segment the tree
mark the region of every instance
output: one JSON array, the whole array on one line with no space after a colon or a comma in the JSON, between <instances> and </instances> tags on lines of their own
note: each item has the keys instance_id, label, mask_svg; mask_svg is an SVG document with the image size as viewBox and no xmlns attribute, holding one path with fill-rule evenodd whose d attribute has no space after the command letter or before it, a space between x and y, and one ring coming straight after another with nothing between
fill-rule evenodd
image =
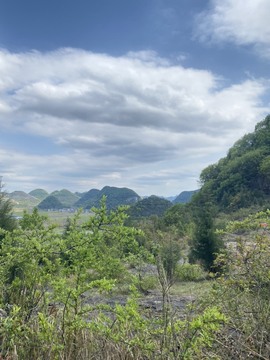
<instances>
[{"instance_id":1,"label":"tree","mask_svg":"<svg viewBox=\"0 0 270 360\"><path fill-rule=\"evenodd\" d=\"M180 236L183 237L189 235L192 227L192 211L191 207L187 204L178 203L169 208L165 213L162 219L161 220L165 227L170 229L172 230Z\"/></svg>"},{"instance_id":2,"label":"tree","mask_svg":"<svg viewBox=\"0 0 270 360\"><path fill-rule=\"evenodd\" d=\"M3 230L11 231L16 228L16 220L13 216L12 211L13 213L13 205L11 201L7 196L5 192L0 192L0 228L5 229ZM2 236L3 235L0 235L0 240Z\"/></svg>"},{"instance_id":3,"label":"tree","mask_svg":"<svg viewBox=\"0 0 270 360\"><path fill-rule=\"evenodd\" d=\"M47 225L47 217L40 215L35 208L33 214L28 214L25 210L23 217L20 221L20 227L13 231L6 234L2 242L1 250L0 263L1 291L0 301L4 304L14 305L18 306L25 319L29 319L33 314L34 309L44 306L46 302L47 292L45 291L50 281L58 266L56 255L59 251L59 235L55 234L54 229L54 225Z\"/></svg>"},{"instance_id":4,"label":"tree","mask_svg":"<svg viewBox=\"0 0 270 360\"><path fill-rule=\"evenodd\" d=\"M209 206L205 206L197 209L195 217L195 228L192 240L190 252L189 257L191 262L200 261L204 267L208 271L215 271L214 264L215 259L217 255L220 251L223 246L223 242L218 238L214 231L212 212L211 208Z\"/></svg>"}]
</instances>

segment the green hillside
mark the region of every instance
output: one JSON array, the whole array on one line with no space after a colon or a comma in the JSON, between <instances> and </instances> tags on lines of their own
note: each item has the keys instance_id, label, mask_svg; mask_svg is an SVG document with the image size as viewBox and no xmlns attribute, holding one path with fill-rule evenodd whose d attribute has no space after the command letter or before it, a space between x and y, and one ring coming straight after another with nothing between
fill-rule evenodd
<instances>
[{"instance_id":1,"label":"green hillside","mask_svg":"<svg viewBox=\"0 0 270 360\"><path fill-rule=\"evenodd\" d=\"M257 124L254 132L245 135L230 148L226 157L219 160L219 162L209 166L202 171L200 178L202 186L200 193L194 198L210 201L218 206L219 210L233 211L243 207L248 207L252 205L262 205L267 203L270 198L270 114L265 119Z\"/></svg>"},{"instance_id":2,"label":"green hillside","mask_svg":"<svg viewBox=\"0 0 270 360\"><path fill-rule=\"evenodd\" d=\"M75 203L79 200L79 197L68 190L64 189L61 190L52 192L50 195L55 197L55 198L59 200L59 201L62 205L63 208L69 208L73 207Z\"/></svg>"},{"instance_id":3,"label":"green hillside","mask_svg":"<svg viewBox=\"0 0 270 360\"><path fill-rule=\"evenodd\" d=\"M191 199L193 195L197 192L198 192L198 190L194 190L192 191L184 191L179 194L173 201L174 204L181 203L181 204L188 203Z\"/></svg>"},{"instance_id":4,"label":"green hillside","mask_svg":"<svg viewBox=\"0 0 270 360\"><path fill-rule=\"evenodd\" d=\"M100 202L103 196L106 196L106 202L108 209L112 209L116 208L121 205L129 205L133 204L139 200L140 196L134 191L130 189L126 188L122 188L106 186L101 190L93 189L86 193L75 205L78 207L82 207L86 209L90 209L93 207L99 207Z\"/></svg>"},{"instance_id":5,"label":"green hillside","mask_svg":"<svg viewBox=\"0 0 270 360\"><path fill-rule=\"evenodd\" d=\"M138 219L144 217L148 217L154 215L161 216L173 205L170 201L153 195L149 197L141 200L137 202L137 203L130 207L129 212L130 217L133 219Z\"/></svg>"},{"instance_id":6,"label":"green hillside","mask_svg":"<svg viewBox=\"0 0 270 360\"><path fill-rule=\"evenodd\" d=\"M98 195L100 191L101 190L96 189L92 189L90 190L84 194L82 196L75 204L76 207L89 208L91 208L98 200Z\"/></svg>"},{"instance_id":7,"label":"green hillside","mask_svg":"<svg viewBox=\"0 0 270 360\"><path fill-rule=\"evenodd\" d=\"M42 201L37 206L39 210L49 210L49 209L53 210L57 210L61 209L65 207L59 200L56 196L52 195L49 195Z\"/></svg>"},{"instance_id":8,"label":"green hillside","mask_svg":"<svg viewBox=\"0 0 270 360\"><path fill-rule=\"evenodd\" d=\"M15 191L7 194L9 200L10 198L13 203L15 208L22 209L22 208L27 209L37 206L40 201L39 199L33 196L22 191Z\"/></svg>"},{"instance_id":9,"label":"green hillside","mask_svg":"<svg viewBox=\"0 0 270 360\"><path fill-rule=\"evenodd\" d=\"M49 195L47 191L43 189L36 189L29 192L29 196L30 195L40 200L41 201L47 197Z\"/></svg>"}]
</instances>

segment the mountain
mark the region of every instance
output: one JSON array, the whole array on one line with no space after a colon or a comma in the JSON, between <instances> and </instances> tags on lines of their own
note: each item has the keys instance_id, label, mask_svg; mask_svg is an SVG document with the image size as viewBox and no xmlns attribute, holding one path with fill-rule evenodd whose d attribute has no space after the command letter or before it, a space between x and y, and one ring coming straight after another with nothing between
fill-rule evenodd
<instances>
[{"instance_id":1,"label":"mountain","mask_svg":"<svg viewBox=\"0 0 270 360\"><path fill-rule=\"evenodd\" d=\"M65 207L59 200L56 196L50 195L49 195L42 201L37 205L38 209L43 210L48 210L52 209L53 210L57 210L61 209Z\"/></svg>"},{"instance_id":2,"label":"mountain","mask_svg":"<svg viewBox=\"0 0 270 360\"><path fill-rule=\"evenodd\" d=\"M29 192L29 196L30 195L40 200L41 201L47 197L49 195L47 191L43 189L36 189Z\"/></svg>"},{"instance_id":3,"label":"mountain","mask_svg":"<svg viewBox=\"0 0 270 360\"><path fill-rule=\"evenodd\" d=\"M215 164L209 166L203 170L200 176L202 187L199 193L194 196L194 201L199 202L211 202L216 205L222 211L234 211L240 208L248 207L252 205L264 205L268 206L270 198L270 114L265 119L257 124L254 132L245 135L232 146L229 150L227 156L221 159Z\"/></svg>"},{"instance_id":4,"label":"mountain","mask_svg":"<svg viewBox=\"0 0 270 360\"><path fill-rule=\"evenodd\" d=\"M161 216L173 205L170 201L163 198L158 197L158 196L153 195L151 196L143 199L138 201L138 202L129 208L128 212L132 220L133 219L138 219L144 217L148 217L154 215Z\"/></svg>"},{"instance_id":5,"label":"mountain","mask_svg":"<svg viewBox=\"0 0 270 360\"><path fill-rule=\"evenodd\" d=\"M9 192L8 197L11 199L15 201L27 200L31 199L32 200L33 198L34 197L22 191L15 191L10 193Z\"/></svg>"},{"instance_id":6,"label":"mountain","mask_svg":"<svg viewBox=\"0 0 270 360\"><path fill-rule=\"evenodd\" d=\"M188 203L191 199L194 194L200 190L194 190L192 191L184 191L179 194L172 202L175 204L180 203L185 204L183 203Z\"/></svg>"},{"instance_id":7,"label":"mountain","mask_svg":"<svg viewBox=\"0 0 270 360\"><path fill-rule=\"evenodd\" d=\"M107 199L107 207L110 208L115 208L120 205L130 205L136 203L140 198L140 196L134 191L128 188L121 188L106 186L100 191L99 195L100 199L105 195Z\"/></svg>"},{"instance_id":8,"label":"mountain","mask_svg":"<svg viewBox=\"0 0 270 360\"><path fill-rule=\"evenodd\" d=\"M96 189L92 189L86 192L80 193L79 192L73 193L70 191L65 189L53 191L50 195L45 189L37 189L33 190L28 194L22 191L15 191L8 196L16 203L16 206L25 209L34 207L41 203L38 207L41 209L52 209L75 208L91 209L93 207L98 207L103 196L107 198L106 202L108 209L113 209L121 205L133 205L142 199L136 192L128 188L122 188L106 186L100 190ZM179 202L183 203L189 201L189 200L195 191L184 191L177 197L172 197L168 199L156 196L145 197L144 200L149 199L150 197L149 203L146 201L146 207L150 209L154 201L153 198L157 198L156 200L156 209L149 210L150 215L154 214L159 215L162 211L159 210L160 204L160 200L157 199L163 199L165 204L171 203L170 204ZM147 213L148 213L148 210L143 210Z\"/></svg>"},{"instance_id":9,"label":"mountain","mask_svg":"<svg viewBox=\"0 0 270 360\"><path fill-rule=\"evenodd\" d=\"M15 205L16 207L23 208L35 207L40 201L40 200L33 196L22 191L16 191L12 192L7 194L7 195L12 201Z\"/></svg>"},{"instance_id":10,"label":"mountain","mask_svg":"<svg viewBox=\"0 0 270 360\"><path fill-rule=\"evenodd\" d=\"M59 200L59 202L63 205L62 208L69 208L73 207L75 203L79 200L79 196L78 196L74 194L68 190L64 189L61 190L52 192L50 195L55 197L55 198Z\"/></svg>"},{"instance_id":11,"label":"mountain","mask_svg":"<svg viewBox=\"0 0 270 360\"><path fill-rule=\"evenodd\" d=\"M93 207L96 202L98 201L99 197L100 190L96 189L92 189L87 192L83 194L81 198L76 202L74 206L76 207L89 208Z\"/></svg>"},{"instance_id":12,"label":"mountain","mask_svg":"<svg viewBox=\"0 0 270 360\"><path fill-rule=\"evenodd\" d=\"M76 202L75 207L82 207L86 209L90 209L93 207L98 207L103 196L106 196L106 204L108 209L113 209L121 205L130 205L136 203L141 197L134 191L128 188L121 188L115 187L105 186L102 190L93 189L89 191L84 195L83 195L81 199Z\"/></svg>"},{"instance_id":13,"label":"mountain","mask_svg":"<svg viewBox=\"0 0 270 360\"><path fill-rule=\"evenodd\" d=\"M79 192L76 191L74 194L80 198L86 194L86 192L81 192L83 193Z\"/></svg>"},{"instance_id":14,"label":"mountain","mask_svg":"<svg viewBox=\"0 0 270 360\"><path fill-rule=\"evenodd\" d=\"M176 199L177 196L168 196L170 197L166 197L164 198L172 202Z\"/></svg>"}]
</instances>

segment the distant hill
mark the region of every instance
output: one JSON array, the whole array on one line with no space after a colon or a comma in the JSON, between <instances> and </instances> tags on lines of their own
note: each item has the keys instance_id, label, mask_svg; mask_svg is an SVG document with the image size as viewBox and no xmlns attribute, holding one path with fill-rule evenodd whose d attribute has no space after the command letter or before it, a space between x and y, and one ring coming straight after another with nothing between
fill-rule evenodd
<instances>
[{"instance_id":1,"label":"distant hill","mask_svg":"<svg viewBox=\"0 0 270 360\"><path fill-rule=\"evenodd\" d=\"M113 209L121 205L130 205L136 203L141 197L134 191L128 188L121 188L115 187L105 186L102 190L92 189L82 196L75 204L76 207L82 207L85 209L90 209L93 207L99 207L100 202L103 196L105 195L107 199L106 203L108 209Z\"/></svg>"},{"instance_id":2,"label":"distant hill","mask_svg":"<svg viewBox=\"0 0 270 360\"><path fill-rule=\"evenodd\" d=\"M107 198L107 207L110 208L115 208L120 205L130 205L136 203L140 198L140 196L134 191L128 188L120 188L114 187L106 186L100 191L99 195L99 199L98 201L105 195Z\"/></svg>"},{"instance_id":3,"label":"distant hill","mask_svg":"<svg viewBox=\"0 0 270 360\"><path fill-rule=\"evenodd\" d=\"M170 201L163 198L157 197L159 196L152 195L152 196L142 199L132 206L130 208L128 212L132 220L133 219L138 219L144 217L148 217L154 215L161 216L173 205Z\"/></svg>"},{"instance_id":4,"label":"distant hill","mask_svg":"<svg viewBox=\"0 0 270 360\"><path fill-rule=\"evenodd\" d=\"M74 194L80 198L86 194L86 192L75 192Z\"/></svg>"},{"instance_id":5,"label":"distant hill","mask_svg":"<svg viewBox=\"0 0 270 360\"><path fill-rule=\"evenodd\" d=\"M52 196L54 195L49 195L42 201L37 205L38 209L43 210L47 210L51 209L53 210L57 210L61 209L65 207L57 198L58 197Z\"/></svg>"},{"instance_id":6,"label":"distant hill","mask_svg":"<svg viewBox=\"0 0 270 360\"><path fill-rule=\"evenodd\" d=\"M200 190L194 190L192 191L184 191L179 194L173 201L174 204L180 203L185 204L183 203L188 203L191 199L193 195L199 191Z\"/></svg>"},{"instance_id":7,"label":"distant hill","mask_svg":"<svg viewBox=\"0 0 270 360\"><path fill-rule=\"evenodd\" d=\"M29 196L30 195L40 200L41 201L47 197L49 195L47 191L43 189L36 189L29 192Z\"/></svg>"},{"instance_id":8,"label":"distant hill","mask_svg":"<svg viewBox=\"0 0 270 360\"><path fill-rule=\"evenodd\" d=\"M33 196L22 191L13 191L15 192L8 193L7 196L11 199L15 206L15 207L24 208L26 209L30 207L35 207L40 201L40 200Z\"/></svg>"},{"instance_id":9,"label":"distant hill","mask_svg":"<svg viewBox=\"0 0 270 360\"><path fill-rule=\"evenodd\" d=\"M82 195L82 196L75 204L76 207L88 208L88 209L94 206L93 204L96 204L97 200L98 202L100 190L96 189L92 189L90 190Z\"/></svg>"},{"instance_id":10,"label":"distant hill","mask_svg":"<svg viewBox=\"0 0 270 360\"><path fill-rule=\"evenodd\" d=\"M73 207L75 203L79 200L79 196L76 195L68 190L64 189L61 190L52 192L50 195L55 197L55 198L59 200L59 201L62 205L62 208L69 208Z\"/></svg>"},{"instance_id":11,"label":"distant hill","mask_svg":"<svg viewBox=\"0 0 270 360\"><path fill-rule=\"evenodd\" d=\"M25 200L33 199L33 196L30 195L22 191L15 191L10 193L9 192L8 196L11 200L12 199L16 201Z\"/></svg>"},{"instance_id":12,"label":"distant hill","mask_svg":"<svg viewBox=\"0 0 270 360\"><path fill-rule=\"evenodd\" d=\"M73 193L66 189L53 191L50 195L45 189L35 189L28 193L28 194L22 191L15 191L12 193L8 194L14 203L15 206L21 209L30 209L37 206L40 209L52 209L75 208L91 209L93 207L99 207L101 199L105 195L107 199L106 202L108 209L114 209L121 205L133 205L142 200L142 199L146 201L139 204L140 209L135 209L135 214L138 210L138 215L141 211L146 214L145 216L155 215L160 215L163 211L163 205L167 210L168 204L185 203L189 201L194 193L198 191L185 191L176 197L165 198L152 195L153 196L142 198L134 191L126 187L122 188L106 186L100 190L96 189L92 189L86 192L81 193L77 192ZM144 216L140 214L139 216Z\"/></svg>"},{"instance_id":13,"label":"distant hill","mask_svg":"<svg viewBox=\"0 0 270 360\"><path fill-rule=\"evenodd\" d=\"M172 202L176 199L177 196L168 196L170 197L166 197L164 198Z\"/></svg>"}]
</instances>

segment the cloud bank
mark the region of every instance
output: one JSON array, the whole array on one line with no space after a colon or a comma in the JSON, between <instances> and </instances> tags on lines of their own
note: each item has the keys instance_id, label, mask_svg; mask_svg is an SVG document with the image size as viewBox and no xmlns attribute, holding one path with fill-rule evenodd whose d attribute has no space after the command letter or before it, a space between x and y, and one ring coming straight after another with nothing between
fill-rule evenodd
<instances>
[{"instance_id":1,"label":"cloud bank","mask_svg":"<svg viewBox=\"0 0 270 360\"><path fill-rule=\"evenodd\" d=\"M202 41L225 42L235 43L237 45L252 45L259 54L264 57L270 57L270 25L269 21L270 7L270 2L267 0L247 0L243 2L242 0L212 0L209 10L202 13L197 17L198 28L197 29L197 35Z\"/></svg>"},{"instance_id":2,"label":"cloud bank","mask_svg":"<svg viewBox=\"0 0 270 360\"><path fill-rule=\"evenodd\" d=\"M0 51L0 122L2 131L11 138L15 133L21 136L19 143L0 146L1 173L9 186L30 191L38 185L50 190L61 187L84 191L94 187L100 188L105 185L129 186L142 195L154 193L165 195L177 194L181 191L196 188L200 171L207 165L225 155L226 151L239 137L252 130L255 124L265 116L270 108L263 105L262 99L269 86L268 79L255 79L228 85L217 75L209 71L185 67L173 64L152 52L129 53L119 57L93 53L78 49L61 49L44 53L39 52L13 53L4 50ZM30 137L47 140L41 155L36 142L24 141Z\"/></svg>"}]
</instances>

